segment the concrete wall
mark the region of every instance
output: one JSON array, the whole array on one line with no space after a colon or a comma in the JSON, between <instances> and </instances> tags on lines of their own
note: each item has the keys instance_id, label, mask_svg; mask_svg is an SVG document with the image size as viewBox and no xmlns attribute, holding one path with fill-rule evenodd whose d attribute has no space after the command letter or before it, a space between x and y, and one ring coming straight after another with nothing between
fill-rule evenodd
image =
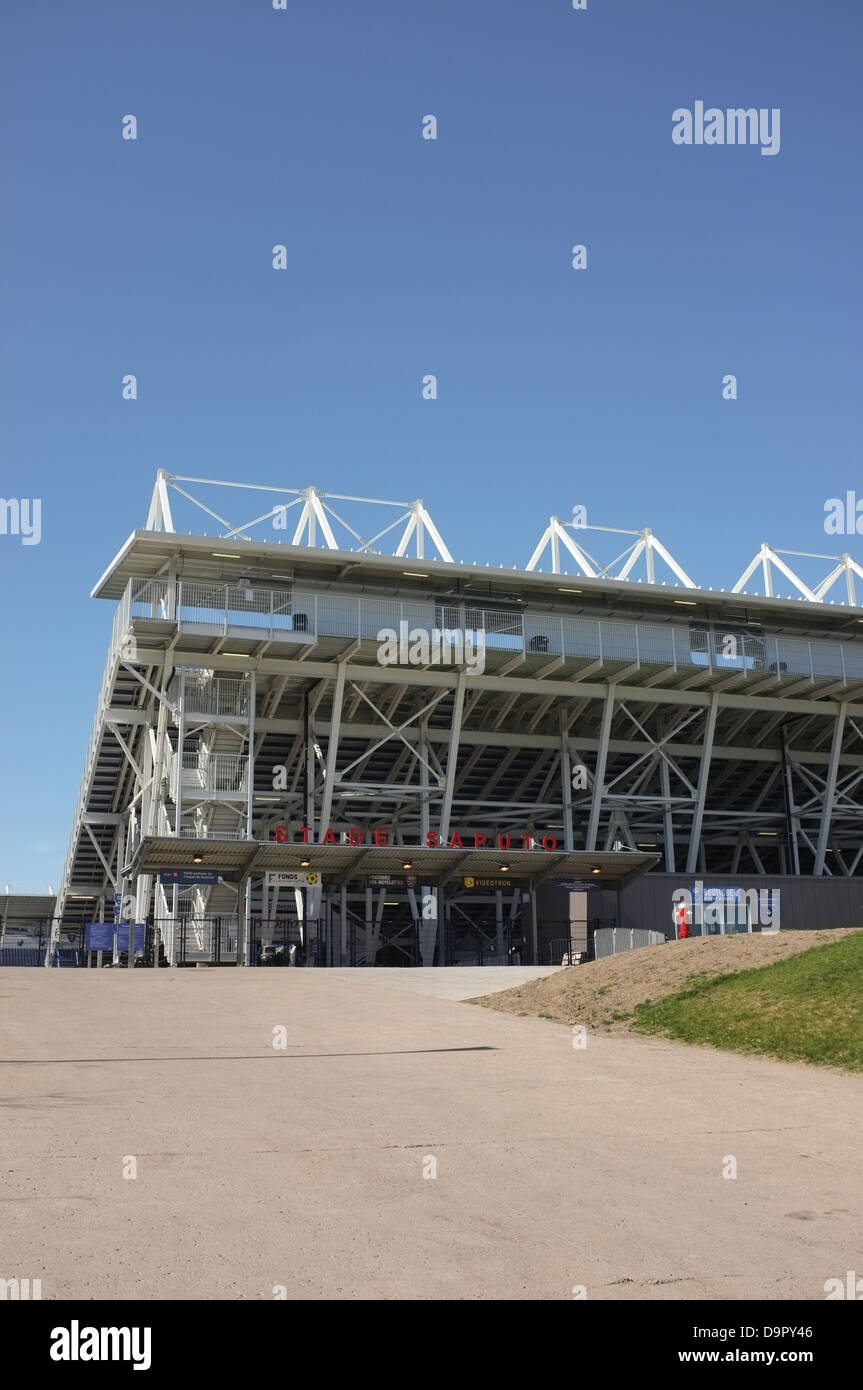
<instances>
[{"instance_id":1,"label":"concrete wall","mask_svg":"<svg viewBox=\"0 0 863 1390\"><path fill-rule=\"evenodd\" d=\"M621 888L619 926L648 928L661 931L673 939L672 894L676 888L687 888L691 893L697 879L706 887L739 887L745 889L780 891L780 925L781 929L810 930L839 927L863 927L863 877L824 877L755 875L673 874L650 872Z\"/></svg>"}]
</instances>

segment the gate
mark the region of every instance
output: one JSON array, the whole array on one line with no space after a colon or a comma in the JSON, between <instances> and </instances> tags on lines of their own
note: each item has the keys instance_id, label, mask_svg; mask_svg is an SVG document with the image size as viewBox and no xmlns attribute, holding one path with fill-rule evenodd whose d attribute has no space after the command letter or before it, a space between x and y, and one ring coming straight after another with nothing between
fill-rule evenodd
<instances>
[{"instance_id":1,"label":"gate","mask_svg":"<svg viewBox=\"0 0 863 1390\"><path fill-rule=\"evenodd\" d=\"M236 914L209 916L189 916L173 919L160 919L155 924L158 934L169 947L173 941L174 963L179 966L202 964L221 965L236 965L239 920Z\"/></svg>"},{"instance_id":2,"label":"gate","mask_svg":"<svg viewBox=\"0 0 863 1390\"><path fill-rule=\"evenodd\" d=\"M304 938L301 920L291 916L252 916L249 925L250 957L249 963L253 966L288 966L291 962L291 953L293 949L293 963L299 965L308 964L308 935ZM313 928L316 924L310 921L307 925Z\"/></svg>"}]
</instances>

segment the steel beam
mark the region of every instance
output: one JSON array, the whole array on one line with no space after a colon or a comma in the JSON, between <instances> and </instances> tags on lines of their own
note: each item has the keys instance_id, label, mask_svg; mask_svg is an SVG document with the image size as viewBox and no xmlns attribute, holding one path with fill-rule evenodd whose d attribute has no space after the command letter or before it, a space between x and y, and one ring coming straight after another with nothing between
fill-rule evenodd
<instances>
[{"instance_id":1,"label":"steel beam","mask_svg":"<svg viewBox=\"0 0 863 1390\"><path fill-rule=\"evenodd\" d=\"M697 866L706 795L710 769L715 728L720 696L715 694L712 699L707 715L699 776L697 796L690 833L690 839L686 870L688 874L694 872Z\"/></svg>"}]
</instances>

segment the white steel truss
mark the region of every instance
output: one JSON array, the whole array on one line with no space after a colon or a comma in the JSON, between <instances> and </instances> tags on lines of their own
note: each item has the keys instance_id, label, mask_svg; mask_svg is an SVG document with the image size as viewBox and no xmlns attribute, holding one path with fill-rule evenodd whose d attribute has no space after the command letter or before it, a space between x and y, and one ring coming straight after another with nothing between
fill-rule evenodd
<instances>
[{"instance_id":1,"label":"white steel truss","mask_svg":"<svg viewBox=\"0 0 863 1390\"><path fill-rule=\"evenodd\" d=\"M659 560L670 572L673 583L692 590L699 587L651 530L630 531L565 522L552 515L529 560L526 570L543 572L540 563L548 553L549 573L564 574L567 557L574 561L576 573L588 578L604 578L618 581L642 578L649 584L669 582L660 578ZM730 592L736 594L762 594L766 597L777 597L777 574L791 585L794 596L813 603L823 603L839 583L844 583L845 599L850 606L858 606L856 579L863 579L863 567L848 552L837 556L778 549L764 542ZM605 535L622 535L636 538L611 560L602 562L587 547L583 538L587 532ZM782 556L832 563L828 573L810 585ZM754 577L756 586L750 589L745 587Z\"/></svg>"},{"instance_id":2,"label":"white steel truss","mask_svg":"<svg viewBox=\"0 0 863 1390\"><path fill-rule=\"evenodd\" d=\"M561 574L561 545L574 560L580 573L586 577L624 580L633 577L639 561L644 556L647 583L656 583L656 561L657 557L667 566L682 586L692 588L697 587L684 570L649 528L633 531L560 522L558 517L552 516L526 567L528 571L537 570L546 548L550 547L551 573ZM604 564L588 551L578 538L585 531L636 537L612 562Z\"/></svg>"},{"instance_id":3,"label":"white steel truss","mask_svg":"<svg viewBox=\"0 0 863 1390\"><path fill-rule=\"evenodd\" d=\"M774 569L790 582L799 595L811 602L823 602L835 585L844 579L847 602L853 606L857 605L855 578L863 578L863 568L847 553L836 556L776 549L765 542L735 585L732 592L758 592L757 589L747 591L743 587L761 570L760 584L764 595L770 597L775 596ZM799 558L833 562L833 567L826 576L813 586L806 583L782 557L789 555Z\"/></svg>"},{"instance_id":4,"label":"white steel truss","mask_svg":"<svg viewBox=\"0 0 863 1390\"><path fill-rule=\"evenodd\" d=\"M426 542L430 541L440 560L450 562L453 558L421 498L410 502L398 502L322 492L316 488L294 489L175 475L159 469L145 528L149 530L173 532L175 528L169 495L170 488L223 527L219 534L225 541L250 539L249 532L269 521L272 530L290 533L292 545L323 546L332 550L344 549L369 554L387 553L421 559L435 558L434 554L426 554ZM240 524L233 524L181 484L234 489L267 494L287 500L275 502L263 512ZM333 506L334 502L397 510L399 515L367 539ZM392 550L380 550L379 545L388 535L395 544ZM342 546L338 541L335 528L341 528L349 538ZM279 540L279 535L269 535L266 539Z\"/></svg>"}]
</instances>

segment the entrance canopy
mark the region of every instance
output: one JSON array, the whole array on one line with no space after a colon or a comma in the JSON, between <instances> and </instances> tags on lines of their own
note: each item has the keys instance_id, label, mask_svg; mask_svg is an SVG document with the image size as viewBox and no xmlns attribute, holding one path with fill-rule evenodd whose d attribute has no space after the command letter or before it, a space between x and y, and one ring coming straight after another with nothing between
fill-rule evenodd
<instances>
[{"instance_id":1,"label":"entrance canopy","mask_svg":"<svg viewBox=\"0 0 863 1390\"><path fill-rule=\"evenodd\" d=\"M282 844L274 842L200 840L170 837L147 837L142 840L125 872L133 874L153 874L165 869L201 869L215 871L226 880L235 881L270 871L297 872L303 870L319 874L325 888L369 875L411 875L419 882L442 886L462 875L527 882L533 888L553 879L587 879L623 883L659 863L659 854L628 852L605 852L437 848L402 846L367 846Z\"/></svg>"}]
</instances>

